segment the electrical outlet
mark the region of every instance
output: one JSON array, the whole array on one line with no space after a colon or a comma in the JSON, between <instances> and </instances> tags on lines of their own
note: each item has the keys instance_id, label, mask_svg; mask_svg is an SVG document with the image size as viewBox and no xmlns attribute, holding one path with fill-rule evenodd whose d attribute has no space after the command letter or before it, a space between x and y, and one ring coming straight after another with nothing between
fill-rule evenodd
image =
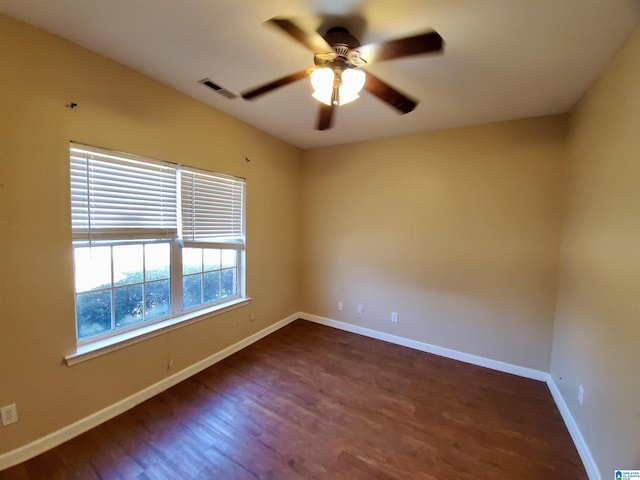
<instances>
[{"instance_id":1,"label":"electrical outlet","mask_svg":"<svg viewBox=\"0 0 640 480\"><path fill-rule=\"evenodd\" d=\"M584 396L584 389L582 385L579 385L577 399L581 406L583 404Z\"/></svg>"},{"instance_id":2,"label":"electrical outlet","mask_svg":"<svg viewBox=\"0 0 640 480\"><path fill-rule=\"evenodd\" d=\"M16 403L10 405L0 408L0 410L2 425L5 426L9 425L18 421L17 410Z\"/></svg>"},{"instance_id":3,"label":"electrical outlet","mask_svg":"<svg viewBox=\"0 0 640 480\"><path fill-rule=\"evenodd\" d=\"M391 322L396 323L398 322L398 313L396 312L391 312Z\"/></svg>"},{"instance_id":4,"label":"electrical outlet","mask_svg":"<svg viewBox=\"0 0 640 480\"><path fill-rule=\"evenodd\" d=\"M338 310L341 311L343 310L343 302L339 302L338 305Z\"/></svg>"},{"instance_id":5,"label":"electrical outlet","mask_svg":"<svg viewBox=\"0 0 640 480\"><path fill-rule=\"evenodd\" d=\"M357 308L357 313L358 315L362 315L363 313L363 305L358 305Z\"/></svg>"}]
</instances>

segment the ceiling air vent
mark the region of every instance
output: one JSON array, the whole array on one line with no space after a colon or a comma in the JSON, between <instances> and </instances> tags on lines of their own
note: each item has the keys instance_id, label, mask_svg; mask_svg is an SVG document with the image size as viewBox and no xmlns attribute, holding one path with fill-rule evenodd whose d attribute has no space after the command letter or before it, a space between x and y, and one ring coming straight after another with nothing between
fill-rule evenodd
<instances>
[{"instance_id":1,"label":"ceiling air vent","mask_svg":"<svg viewBox=\"0 0 640 480\"><path fill-rule=\"evenodd\" d=\"M234 99L239 96L230 91L220 86L213 82L208 78L204 78L198 82L217 92L219 94L229 99Z\"/></svg>"}]
</instances>

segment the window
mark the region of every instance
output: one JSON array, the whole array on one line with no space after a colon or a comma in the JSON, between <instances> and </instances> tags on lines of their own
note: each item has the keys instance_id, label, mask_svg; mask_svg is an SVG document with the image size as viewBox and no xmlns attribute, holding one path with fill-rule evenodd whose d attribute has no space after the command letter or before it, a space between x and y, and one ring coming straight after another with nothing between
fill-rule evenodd
<instances>
[{"instance_id":1,"label":"window","mask_svg":"<svg viewBox=\"0 0 640 480\"><path fill-rule=\"evenodd\" d=\"M243 179L71 142L70 153L72 229L74 254L77 339L80 344L94 341L172 318L178 319L192 312L207 311L244 296L244 209L245 183Z\"/></svg>"}]
</instances>

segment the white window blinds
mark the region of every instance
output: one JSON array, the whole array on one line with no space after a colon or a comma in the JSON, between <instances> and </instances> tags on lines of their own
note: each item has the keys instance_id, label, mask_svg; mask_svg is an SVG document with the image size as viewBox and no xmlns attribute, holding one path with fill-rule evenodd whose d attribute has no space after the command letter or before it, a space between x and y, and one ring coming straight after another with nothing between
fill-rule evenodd
<instances>
[{"instance_id":1,"label":"white window blinds","mask_svg":"<svg viewBox=\"0 0 640 480\"><path fill-rule=\"evenodd\" d=\"M181 226L181 235L185 246L244 249L244 209L245 181L240 178L211 173L187 167L181 167L180 171Z\"/></svg>"},{"instance_id":2,"label":"white window blinds","mask_svg":"<svg viewBox=\"0 0 640 480\"><path fill-rule=\"evenodd\" d=\"M177 236L177 165L161 162L122 153L71 143L70 152L72 230L74 240L104 240L138 238L172 238Z\"/></svg>"}]
</instances>

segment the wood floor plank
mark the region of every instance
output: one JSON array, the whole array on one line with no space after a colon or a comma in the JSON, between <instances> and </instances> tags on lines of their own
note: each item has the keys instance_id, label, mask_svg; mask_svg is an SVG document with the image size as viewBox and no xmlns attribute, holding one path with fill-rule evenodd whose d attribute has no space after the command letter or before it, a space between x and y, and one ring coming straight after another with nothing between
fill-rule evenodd
<instances>
[{"instance_id":1,"label":"wood floor plank","mask_svg":"<svg viewBox=\"0 0 640 480\"><path fill-rule=\"evenodd\" d=\"M299 320L85 434L35 458L0 473L0 480L85 479L197 479L252 480L259 479L376 480L504 479L535 480L551 478L586 480L587 476L545 383L478 367Z\"/></svg>"}]
</instances>

